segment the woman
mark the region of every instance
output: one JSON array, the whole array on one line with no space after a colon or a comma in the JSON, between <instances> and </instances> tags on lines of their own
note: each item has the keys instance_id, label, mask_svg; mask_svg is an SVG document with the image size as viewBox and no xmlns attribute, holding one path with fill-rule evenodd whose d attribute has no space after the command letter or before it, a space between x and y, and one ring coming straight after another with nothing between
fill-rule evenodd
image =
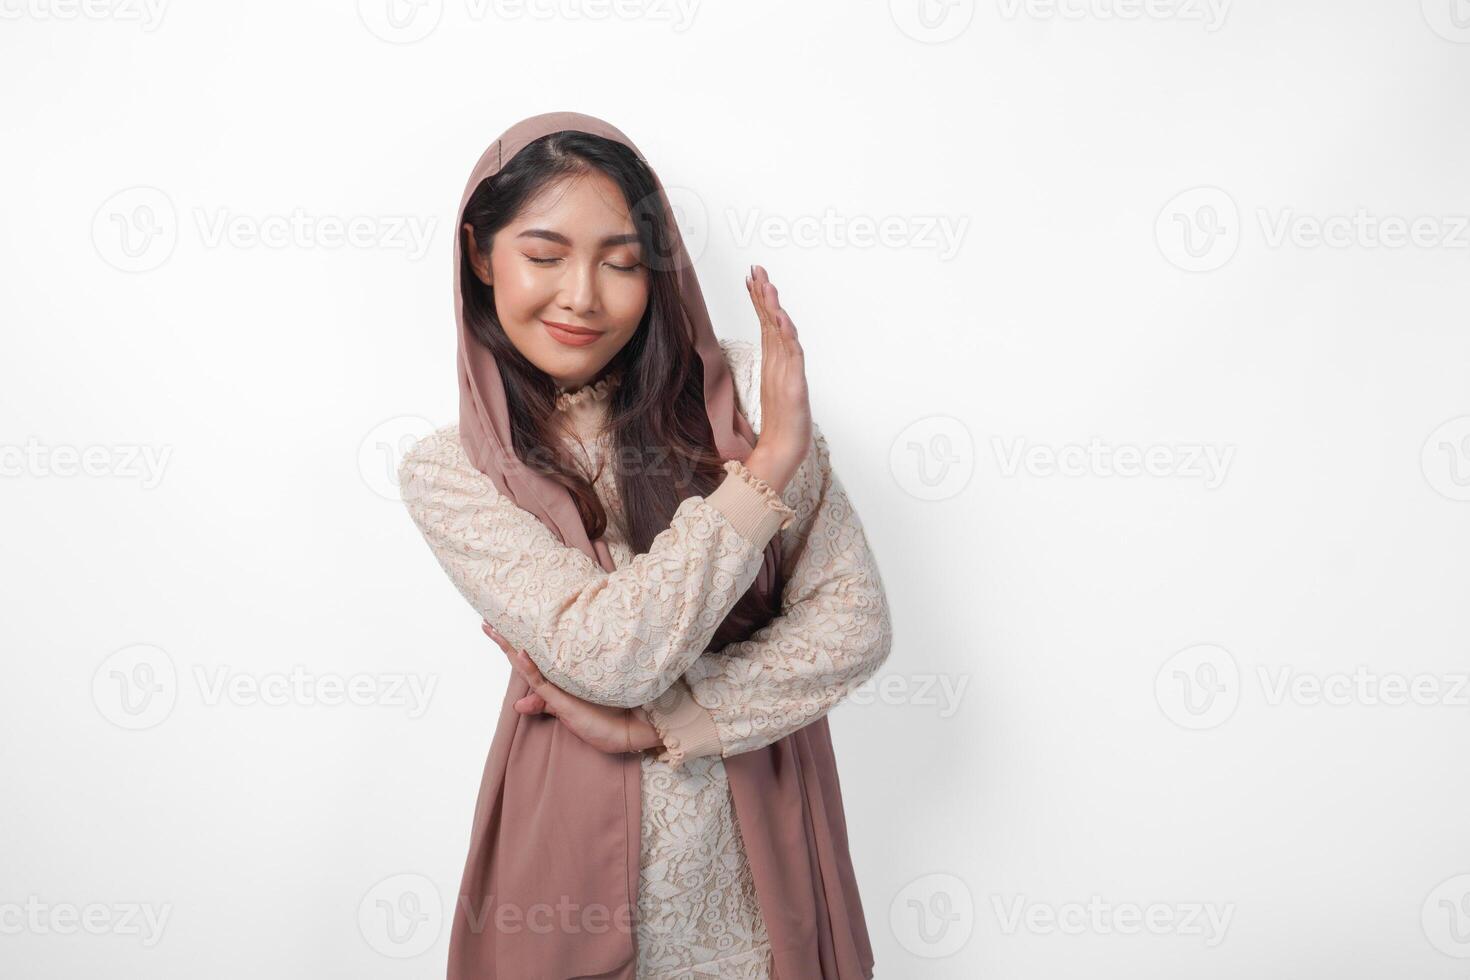
<instances>
[{"instance_id":1,"label":"woman","mask_svg":"<svg viewBox=\"0 0 1470 980\"><path fill-rule=\"evenodd\" d=\"M718 977L848 980L871 977L873 960L847 845L840 790L825 714L885 661L891 642L890 612L864 531L830 465L826 441L810 420L802 346L763 269L746 279L761 326L761 345L717 340L661 183L626 136L602 120L575 113L549 113L518 122L481 155L461 199L454 257L461 420L424 438L407 453L399 469L404 501L439 561L515 666L487 763L450 939L449 980Z\"/></svg>"}]
</instances>

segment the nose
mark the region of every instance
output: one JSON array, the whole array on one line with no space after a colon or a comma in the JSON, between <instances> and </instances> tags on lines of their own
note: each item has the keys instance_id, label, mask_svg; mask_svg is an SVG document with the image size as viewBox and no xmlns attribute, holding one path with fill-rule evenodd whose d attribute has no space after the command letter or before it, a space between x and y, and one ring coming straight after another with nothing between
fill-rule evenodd
<instances>
[{"instance_id":1,"label":"nose","mask_svg":"<svg viewBox=\"0 0 1470 980\"><path fill-rule=\"evenodd\" d=\"M578 316L587 316L597 311L598 301L598 287L595 267L582 263L568 262L564 264L565 272L562 279L558 296L558 306Z\"/></svg>"}]
</instances>

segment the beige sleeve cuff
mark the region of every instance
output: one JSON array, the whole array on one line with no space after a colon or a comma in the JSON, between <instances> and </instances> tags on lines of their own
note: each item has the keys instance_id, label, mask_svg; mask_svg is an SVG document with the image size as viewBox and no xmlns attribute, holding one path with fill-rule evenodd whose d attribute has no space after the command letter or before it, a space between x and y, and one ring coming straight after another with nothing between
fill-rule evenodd
<instances>
[{"instance_id":1,"label":"beige sleeve cuff","mask_svg":"<svg viewBox=\"0 0 1470 980\"><path fill-rule=\"evenodd\" d=\"M722 755L722 745L711 714L694 700L686 682L681 678L655 700L642 706L651 723L659 733L665 750L656 756L659 761L677 766L686 758Z\"/></svg>"},{"instance_id":2,"label":"beige sleeve cuff","mask_svg":"<svg viewBox=\"0 0 1470 980\"><path fill-rule=\"evenodd\" d=\"M705 498L710 505L721 511L742 536L759 548L764 548L776 531L789 525L795 519L795 512L766 481L756 476L738 459L725 460L723 465L727 475L724 481Z\"/></svg>"}]
</instances>

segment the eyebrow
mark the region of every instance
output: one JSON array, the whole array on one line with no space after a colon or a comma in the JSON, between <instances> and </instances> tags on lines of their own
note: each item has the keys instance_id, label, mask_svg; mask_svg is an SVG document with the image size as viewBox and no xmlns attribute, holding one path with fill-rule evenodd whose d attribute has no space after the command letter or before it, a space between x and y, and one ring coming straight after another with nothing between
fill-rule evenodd
<instances>
[{"instance_id":1,"label":"eyebrow","mask_svg":"<svg viewBox=\"0 0 1470 980\"><path fill-rule=\"evenodd\" d=\"M518 234L516 238L538 238L547 240L570 247L572 243L570 239L560 233L546 229L529 229ZM624 244L639 244L639 238L636 232L606 236L599 243L599 247L605 247Z\"/></svg>"}]
</instances>

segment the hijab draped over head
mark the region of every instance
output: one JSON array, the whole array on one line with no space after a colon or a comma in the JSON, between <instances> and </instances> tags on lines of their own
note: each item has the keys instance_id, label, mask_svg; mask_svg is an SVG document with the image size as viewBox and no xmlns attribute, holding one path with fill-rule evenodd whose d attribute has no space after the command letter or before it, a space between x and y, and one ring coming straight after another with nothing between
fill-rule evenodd
<instances>
[{"instance_id":1,"label":"hijab draped over head","mask_svg":"<svg viewBox=\"0 0 1470 980\"><path fill-rule=\"evenodd\" d=\"M470 849L451 926L448 980L596 977L602 980L636 980L635 930L641 835L641 753L606 754L587 745L549 715L520 715L511 706L529 691L525 680L512 671L488 758L471 831ZM847 846L845 821L826 717L764 748L728 757L724 764L758 901L771 941L775 968L782 980L854 980L871 977L873 960ZM530 116L505 131L484 151L470 174L454 222L454 300L458 333L459 437L470 462L492 480L499 492L542 521L568 547L580 549L610 573L616 568L603 540L590 541L568 490L519 461L514 452L505 389L496 360L466 323L461 277L464 212L472 194L529 143L555 132L573 129L622 143L647 163L627 135L600 119L568 111ZM738 408L733 381L662 183L650 166L664 216L678 298L704 369L705 406L719 457L746 460L757 436ZM528 927L527 909L568 907L575 922L601 922L569 933ZM755 587L764 596L774 589L780 558L779 534L770 540ZM518 918L498 914L514 908Z\"/></svg>"}]
</instances>

